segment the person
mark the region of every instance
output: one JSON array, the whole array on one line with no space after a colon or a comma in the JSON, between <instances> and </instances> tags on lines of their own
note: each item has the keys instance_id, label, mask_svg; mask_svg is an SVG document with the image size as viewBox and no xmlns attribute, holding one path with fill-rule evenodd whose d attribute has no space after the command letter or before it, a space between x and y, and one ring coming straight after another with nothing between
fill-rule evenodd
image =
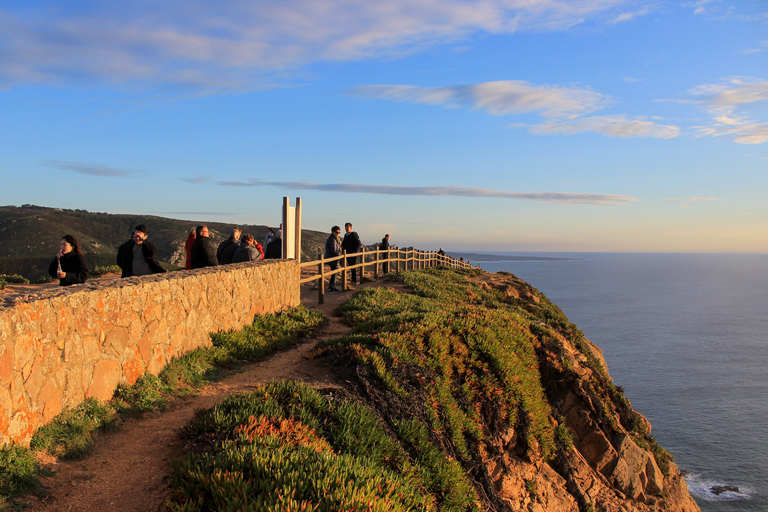
<instances>
[{"instance_id":1,"label":"person","mask_svg":"<svg viewBox=\"0 0 768 512\"><path fill-rule=\"evenodd\" d=\"M206 225L200 225L196 227L196 237L191 249L191 265L193 269L202 268L209 266L214 266L218 265L215 248L209 238L209 231Z\"/></svg>"},{"instance_id":2,"label":"person","mask_svg":"<svg viewBox=\"0 0 768 512\"><path fill-rule=\"evenodd\" d=\"M267 232L265 236L264 243L263 245L264 249L267 249L269 245L276 237L276 236L275 232L273 228L268 228Z\"/></svg>"},{"instance_id":3,"label":"person","mask_svg":"<svg viewBox=\"0 0 768 512\"><path fill-rule=\"evenodd\" d=\"M232 259L232 263L238 263L259 260L263 258L263 253L259 250L261 246L256 241L251 234L245 234L242 238L242 242L235 251Z\"/></svg>"},{"instance_id":4,"label":"person","mask_svg":"<svg viewBox=\"0 0 768 512\"><path fill-rule=\"evenodd\" d=\"M333 226L331 230L331 234L327 239L325 245L324 258L333 258L341 255L341 251L340 226ZM340 291L335 285L338 274L331 274L329 282L329 291L334 292ZM339 259L328 263L329 267L332 272L337 270L339 265Z\"/></svg>"},{"instance_id":5,"label":"person","mask_svg":"<svg viewBox=\"0 0 768 512\"><path fill-rule=\"evenodd\" d=\"M156 257L157 249L155 245L150 242L146 241L148 234L148 227L142 224L135 227L131 239L119 246L116 260L117 264L122 270L122 278L147 275L155 273L163 273L167 271L160 264Z\"/></svg>"},{"instance_id":6,"label":"person","mask_svg":"<svg viewBox=\"0 0 768 512\"><path fill-rule=\"evenodd\" d=\"M446 254L444 250L442 249L444 248L441 248L438 250L438 254L442 256L445 256Z\"/></svg>"},{"instance_id":7,"label":"person","mask_svg":"<svg viewBox=\"0 0 768 512\"><path fill-rule=\"evenodd\" d=\"M379 249L383 251L388 251L390 247L389 241L390 235L386 233L380 244ZM389 262L385 260L382 265L383 273L388 273L389 269ZM384 259L386 260L390 257L388 253L383 255Z\"/></svg>"},{"instance_id":8,"label":"person","mask_svg":"<svg viewBox=\"0 0 768 512\"><path fill-rule=\"evenodd\" d=\"M216 254L218 261L220 265L232 263L233 261L233 257L240 245L240 237L242 232L239 227L234 227L231 232L230 237L219 244Z\"/></svg>"},{"instance_id":9,"label":"person","mask_svg":"<svg viewBox=\"0 0 768 512\"><path fill-rule=\"evenodd\" d=\"M342 249L346 251L347 254L353 254L360 251L362 245L358 234L352 230L352 224L348 222L345 225L345 235L342 244ZM353 284L357 284L357 269L352 267L351 278ZM346 260L347 266L351 266L355 265L357 258L355 257L348 257Z\"/></svg>"},{"instance_id":10,"label":"person","mask_svg":"<svg viewBox=\"0 0 768 512\"><path fill-rule=\"evenodd\" d=\"M265 258L276 259L282 259L282 233L280 229L276 234L276 238L275 238L266 246L265 251Z\"/></svg>"},{"instance_id":11,"label":"person","mask_svg":"<svg viewBox=\"0 0 768 512\"><path fill-rule=\"evenodd\" d=\"M84 283L88 278L88 270L77 239L71 235L65 235L60 242L60 250L49 266L49 275L54 278L59 278L59 286L67 286L75 284Z\"/></svg>"},{"instance_id":12,"label":"person","mask_svg":"<svg viewBox=\"0 0 768 512\"><path fill-rule=\"evenodd\" d=\"M191 249L196 237L195 229L192 229L189 234L187 239L185 243L185 247L186 257L185 268L188 270L192 268L191 263Z\"/></svg>"}]
</instances>

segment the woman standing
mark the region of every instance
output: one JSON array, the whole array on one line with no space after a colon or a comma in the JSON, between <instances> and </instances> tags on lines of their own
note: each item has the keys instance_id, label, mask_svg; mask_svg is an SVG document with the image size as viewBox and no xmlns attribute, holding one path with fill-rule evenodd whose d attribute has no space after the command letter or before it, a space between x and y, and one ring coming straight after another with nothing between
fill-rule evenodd
<instances>
[{"instance_id":1,"label":"woman standing","mask_svg":"<svg viewBox=\"0 0 768 512\"><path fill-rule=\"evenodd\" d=\"M79 283L84 283L88 277L88 270L77 240L73 235L65 235L61 240L59 253L53 260L49 267L49 275L60 280L60 286L67 286Z\"/></svg>"}]
</instances>

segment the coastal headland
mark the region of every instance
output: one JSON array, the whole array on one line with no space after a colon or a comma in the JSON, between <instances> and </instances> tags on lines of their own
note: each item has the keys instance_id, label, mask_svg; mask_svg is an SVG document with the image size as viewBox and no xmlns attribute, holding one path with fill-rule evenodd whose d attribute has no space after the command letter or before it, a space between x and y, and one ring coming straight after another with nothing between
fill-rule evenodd
<instances>
[{"instance_id":1,"label":"coastal headland","mask_svg":"<svg viewBox=\"0 0 768 512\"><path fill-rule=\"evenodd\" d=\"M175 483L154 496L180 508L203 496L211 498L227 488L193 476L212 472L211 460L226 465L235 451L252 450L253 463L229 467L245 482L268 480L259 461L288 445L308 469L319 463L332 475L342 467L352 481L364 481L367 470L379 474L376 487L354 490L335 498L348 505L364 494L376 510L633 511L698 511L671 456L652 439L650 423L634 409L611 379L601 352L539 292L511 274L436 268L403 273L363 285L357 292L331 295L327 306L312 303L317 291L302 289L302 308L319 309L330 321L307 335L299 350L311 361L298 359L294 369L271 377L290 379L282 384L266 383L253 373L245 395L236 395L198 414L186 428L182 446L209 446L203 450L176 450L172 456L187 461L171 470L167 457L159 463ZM318 479L314 490L300 484L293 492L314 504L313 492L322 492L323 479L276 458L277 470L300 482ZM256 427L253 421L264 415L260 437L233 435ZM266 486L262 499L282 495L285 489ZM212 418L227 418L226 425L210 423ZM373 442L363 431L376 432ZM316 448L305 453L306 441ZM157 501L145 510L158 510ZM50 504L62 503L50 495Z\"/></svg>"}]
</instances>

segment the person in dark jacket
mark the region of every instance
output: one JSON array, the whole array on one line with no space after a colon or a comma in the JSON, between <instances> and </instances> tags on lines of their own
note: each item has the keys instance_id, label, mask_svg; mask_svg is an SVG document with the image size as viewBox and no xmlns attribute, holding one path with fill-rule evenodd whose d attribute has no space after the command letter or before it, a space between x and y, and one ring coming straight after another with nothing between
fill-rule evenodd
<instances>
[{"instance_id":1,"label":"person in dark jacket","mask_svg":"<svg viewBox=\"0 0 768 512\"><path fill-rule=\"evenodd\" d=\"M126 242L119 247L116 260L117 264L122 270L122 278L147 275L157 273L165 273L166 271L160 264L156 257L157 249L155 245L147 241L148 234L148 230L147 226L142 224L135 227L131 239Z\"/></svg>"},{"instance_id":2,"label":"person in dark jacket","mask_svg":"<svg viewBox=\"0 0 768 512\"><path fill-rule=\"evenodd\" d=\"M360 239L357 233L352 230L352 224L348 222L345 225L345 235L342 244L342 248L347 254L351 254L359 252L362 246ZM357 269L352 267L351 274L351 279L353 284L358 284L357 275ZM347 257L346 262L348 267L355 265L358 257Z\"/></svg>"},{"instance_id":3,"label":"person in dark jacket","mask_svg":"<svg viewBox=\"0 0 768 512\"><path fill-rule=\"evenodd\" d=\"M192 246L191 253L192 269L203 268L209 266L214 266L219 265L216 256L216 250L209 238L209 231L206 225L201 225L196 227L196 239Z\"/></svg>"},{"instance_id":4,"label":"person in dark jacket","mask_svg":"<svg viewBox=\"0 0 768 512\"><path fill-rule=\"evenodd\" d=\"M339 226L332 226L331 235L326 239L325 246L324 258L333 258L341 255L341 249L340 228ZM331 274L329 281L329 291L333 292L340 291L335 285L338 274ZM331 271L336 271L339 265L339 259L328 263Z\"/></svg>"},{"instance_id":5,"label":"person in dark jacket","mask_svg":"<svg viewBox=\"0 0 768 512\"><path fill-rule=\"evenodd\" d=\"M241 230L236 226L231 232L230 237L219 244L216 254L218 262L221 265L232 263L234 254L240 246L240 242Z\"/></svg>"},{"instance_id":6,"label":"person in dark jacket","mask_svg":"<svg viewBox=\"0 0 768 512\"><path fill-rule=\"evenodd\" d=\"M265 249L265 258L272 259L282 259L282 235L281 231L279 231L276 238L271 241Z\"/></svg>"},{"instance_id":7,"label":"person in dark jacket","mask_svg":"<svg viewBox=\"0 0 768 512\"><path fill-rule=\"evenodd\" d=\"M389 241L390 235L386 233L380 244L379 249L383 251L388 251L390 247ZM388 273L389 269L389 261L384 261L382 265L383 273ZM389 258L389 253L382 255L385 260Z\"/></svg>"},{"instance_id":8,"label":"person in dark jacket","mask_svg":"<svg viewBox=\"0 0 768 512\"><path fill-rule=\"evenodd\" d=\"M263 254L257 247L261 247L249 233L242 236L242 242L234 253L232 263L238 263L252 261L257 261L263 258Z\"/></svg>"},{"instance_id":9,"label":"person in dark jacket","mask_svg":"<svg viewBox=\"0 0 768 512\"><path fill-rule=\"evenodd\" d=\"M61 239L60 250L49 266L49 274L53 277L59 279L59 286L68 286L74 284L84 283L88 277L88 269L76 238L71 235L66 235Z\"/></svg>"}]
</instances>

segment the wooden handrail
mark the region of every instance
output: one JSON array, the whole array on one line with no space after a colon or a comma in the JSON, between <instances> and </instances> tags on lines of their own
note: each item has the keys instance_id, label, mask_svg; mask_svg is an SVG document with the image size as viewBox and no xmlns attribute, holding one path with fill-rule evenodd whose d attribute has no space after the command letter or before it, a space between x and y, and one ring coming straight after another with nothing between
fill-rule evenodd
<instances>
[{"instance_id":1,"label":"wooden handrail","mask_svg":"<svg viewBox=\"0 0 768 512\"><path fill-rule=\"evenodd\" d=\"M467 262L453 258L447 255L441 255L433 251L423 251L411 248L407 249L376 249L368 252L364 247L361 252L350 254L343 253L342 255L330 258L324 258L324 253L320 253L318 260L299 263L301 269L317 266L317 274L301 279L298 283L303 284L319 280L318 291L320 304L324 304L325 286L325 278L337 274L342 274L342 289L347 290L347 279L348 271L360 268L361 282L366 273L366 267L374 266L373 273L374 279L378 280L380 264L388 264L388 273L396 273L401 271L401 261L403 270L412 270L440 266L449 266L453 268L466 269L478 268ZM340 260L340 265L335 271L325 271L325 265ZM347 264L348 259L361 257L360 263ZM366 262L366 257L371 258Z\"/></svg>"}]
</instances>

